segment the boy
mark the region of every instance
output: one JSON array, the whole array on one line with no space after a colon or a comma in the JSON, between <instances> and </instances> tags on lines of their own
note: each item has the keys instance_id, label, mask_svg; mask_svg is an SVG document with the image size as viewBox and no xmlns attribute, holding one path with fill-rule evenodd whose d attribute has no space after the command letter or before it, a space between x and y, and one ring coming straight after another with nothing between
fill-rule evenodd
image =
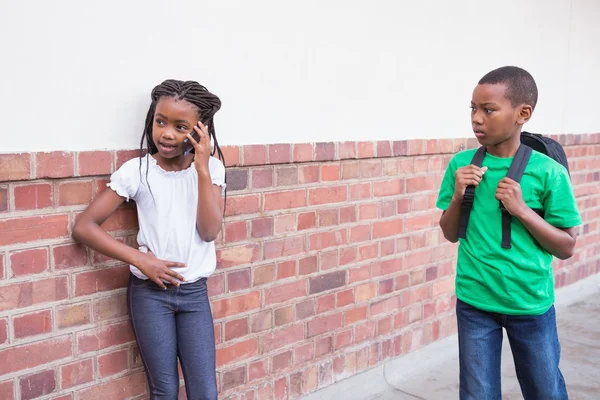
<instances>
[{"instance_id":1,"label":"boy","mask_svg":"<svg viewBox=\"0 0 600 400\"><path fill-rule=\"evenodd\" d=\"M488 150L481 168L470 164L476 150L469 150L458 153L451 159L440 189L437 206L444 211L440 223L445 239L457 243L461 203L467 186L472 185L477 188L465 240L461 238L458 253L456 285L460 370L460 399L501 399L501 351L504 327L507 332L522 393L525 399L568 399L565 383L559 368L560 348L555 321L552 257L567 259L573 255L576 242L575 226L582 224L568 173L564 167L545 155L533 150L520 183L505 177L520 144L521 127L530 119L537 102L537 88L533 77L525 70L515 67L503 67L487 73L474 89L471 104L472 127L478 142ZM502 219L499 200L511 215L511 249L502 248ZM533 209L544 209L543 218Z\"/></svg>"}]
</instances>

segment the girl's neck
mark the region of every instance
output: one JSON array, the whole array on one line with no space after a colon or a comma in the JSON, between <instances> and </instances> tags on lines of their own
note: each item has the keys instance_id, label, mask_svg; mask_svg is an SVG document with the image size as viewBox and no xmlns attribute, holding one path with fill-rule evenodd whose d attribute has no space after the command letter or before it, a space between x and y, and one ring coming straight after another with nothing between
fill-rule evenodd
<instances>
[{"instance_id":1,"label":"girl's neck","mask_svg":"<svg viewBox=\"0 0 600 400\"><path fill-rule=\"evenodd\" d=\"M193 161L193 155L184 156L182 155L169 159L163 157L158 153L151 155L156 161L161 168L166 171L180 171L189 168Z\"/></svg>"}]
</instances>

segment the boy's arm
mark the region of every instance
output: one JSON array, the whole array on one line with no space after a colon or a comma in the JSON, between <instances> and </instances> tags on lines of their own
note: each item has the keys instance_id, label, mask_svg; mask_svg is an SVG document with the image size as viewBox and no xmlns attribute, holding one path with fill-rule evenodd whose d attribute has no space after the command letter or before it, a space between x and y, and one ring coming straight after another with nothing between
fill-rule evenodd
<instances>
[{"instance_id":1,"label":"boy's arm","mask_svg":"<svg viewBox=\"0 0 600 400\"><path fill-rule=\"evenodd\" d=\"M542 247L555 256L560 259L567 259L573 256L576 242L576 237L575 228L558 228L552 225L530 208L523 200L520 184L508 178L503 178L500 182L497 189L496 198L503 203L508 212L519 219L533 237L539 242Z\"/></svg>"}]
</instances>

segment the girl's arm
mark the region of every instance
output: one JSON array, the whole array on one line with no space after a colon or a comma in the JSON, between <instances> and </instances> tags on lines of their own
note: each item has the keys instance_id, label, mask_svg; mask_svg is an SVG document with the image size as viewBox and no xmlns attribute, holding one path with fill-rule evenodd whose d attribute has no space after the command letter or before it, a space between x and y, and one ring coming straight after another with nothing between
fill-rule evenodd
<instances>
[{"instance_id":1,"label":"girl's arm","mask_svg":"<svg viewBox=\"0 0 600 400\"><path fill-rule=\"evenodd\" d=\"M215 240L221 230L223 219L223 211L221 198L222 194L222 188L213 184L210 174L207 166L206 170L198 170L198 199L196 225L198 232L202 240L206 242L210 242Z\"/></svg>"},{"instance_id":2,"label":"girl's arm","mask_svg":"<svg viewBox=\"0 0 600 400\"><path fill-rule=\"evenodd\" d=\"M183 281L183 277L170 269L169 267L178 267L185 266L184 264L159 260L148 254L143 253L120 242L107 233L100 227L108 218L125 200L111 189L107 189L102 191L84 212L80 215L75 224L72 235L78 241L86 245L94 250L107 256L137 267L147 276L164 289L163 280L176 285L179 283L173 278Z\"/></svg>"}]
</instances>

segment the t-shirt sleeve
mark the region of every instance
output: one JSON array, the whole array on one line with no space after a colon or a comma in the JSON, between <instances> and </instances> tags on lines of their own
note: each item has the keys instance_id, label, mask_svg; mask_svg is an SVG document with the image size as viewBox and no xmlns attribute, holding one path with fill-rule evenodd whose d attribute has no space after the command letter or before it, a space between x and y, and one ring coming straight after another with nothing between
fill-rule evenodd
<instances>
[{"instance_id":1,"label":"t-shirt sleeve","mask_svg":"<svg viewBox=\"0 0 600 400\"><path fill-rule=\"evenodd\" d=\"M446 210L449 206L453 196L455 187L456 158L452 157L447 168L443 179L440 187L437 201L436 205L439 209Z\"/></svg>"},{"instance_id":2,"label":"t-shirt sleeve","mask_svg":"<svg viewBox=\"0 0 600 400\"><path fill-rule=\"evenodd\" d=\"M111 176L108 186L127 201L131 199L135 200L140 184L140 179L139 158L135 158L126 162L116 171Z\"/></svg>"},{"instance_id":3,"label":"t-shirt sleeve","mask_svg":"<svg viewBox=\"0 0 600 400\"><path fill-rule=\"evenodd\" d=\"M209 170L212 182L214 185L222 187L223 193L226 187L225 178L225 168L222 162L218 159L214 157L210 157L209 164Z\"/></svg>"},{"instance_id":4,"label":"t-shirt sleeve","mask_svg":"<svg viewBox=\"0 0 600 400\"><path fill-rule=\"evenodd\" d=\"M569 228L577 226L582 223L582 219L578 209L571 182L567 172L565 168L561 168L558 174L548 182L543 200L544 214L544 219L550 224L558 228Z\"/></svg>"}]
</instances>

